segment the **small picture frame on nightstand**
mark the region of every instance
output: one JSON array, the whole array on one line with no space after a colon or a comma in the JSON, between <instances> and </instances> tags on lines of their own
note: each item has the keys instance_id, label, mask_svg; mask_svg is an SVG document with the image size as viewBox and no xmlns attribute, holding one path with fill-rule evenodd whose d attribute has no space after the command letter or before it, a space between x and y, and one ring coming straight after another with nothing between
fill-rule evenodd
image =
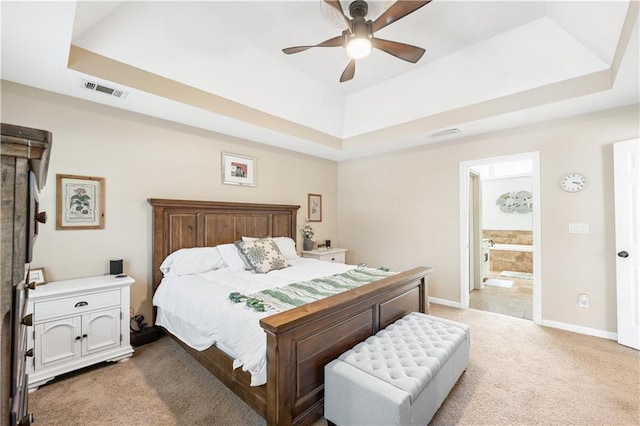
<instances>
[{"instance_id":1,"label":"small picture frame on nightstand","mask_svg":"<svg viewBox=\"0 0 640 426\"><path fill-rule=\"evenodd\" d=\"M25 283L27 280L31 283L35 283L35 285L42 285L47 283L45 272L45 270L42 266L41 268L34 268L29 270L25 276Z\"/></svg>"}]
</instances>

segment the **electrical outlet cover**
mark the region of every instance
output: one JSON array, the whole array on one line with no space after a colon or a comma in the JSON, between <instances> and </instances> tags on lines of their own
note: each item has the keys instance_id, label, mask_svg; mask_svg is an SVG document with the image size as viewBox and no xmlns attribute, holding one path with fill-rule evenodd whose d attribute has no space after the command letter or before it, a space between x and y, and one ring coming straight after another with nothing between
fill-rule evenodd
<instances>
[{"instance_id":1,"label":"electrical outlet cover","mask_svg":"<svg viewBox=\"0 0 640 426\"><path fill-rule=\"evenodd\" d=\"M586 294L581 294L578 301L579 303L579 307L586 308L590 307L590 299L588 295Z\"/></svg>"}]
</instances>

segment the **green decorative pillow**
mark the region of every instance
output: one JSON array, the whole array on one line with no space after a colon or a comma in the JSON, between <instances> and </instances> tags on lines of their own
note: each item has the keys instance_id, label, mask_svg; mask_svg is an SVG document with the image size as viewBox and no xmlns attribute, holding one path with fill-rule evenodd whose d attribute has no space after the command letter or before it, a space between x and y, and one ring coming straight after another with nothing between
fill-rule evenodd
<instances>
[{"instance_id":1,"label":"green decorative pillow","mask_svg":"<svg viewBox=\"0 0 640 426\"><path fill-rule=\"evenodd\" d=\"M242 241L234 242L239 252L251 266L254 271L258 273L266 273L270 271L284 268L289 266L286 260L272 239L268 238L264 238L251 241Z\"/></svg>"}]
</instances>

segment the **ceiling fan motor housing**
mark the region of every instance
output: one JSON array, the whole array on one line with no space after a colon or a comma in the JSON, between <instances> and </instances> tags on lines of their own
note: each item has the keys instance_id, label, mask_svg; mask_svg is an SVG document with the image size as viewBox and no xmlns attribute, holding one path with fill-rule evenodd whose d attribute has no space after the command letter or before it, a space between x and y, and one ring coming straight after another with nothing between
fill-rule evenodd
<instances>
[{"instance_id":1,"label":"ceiling fan motor housing","mask_svg":"<svg viewBox=\"0 0 640 426\"><path fill-rule=\"evenodd\" d=\"M349 6L349 12L352 18L363 18L367 16L368 10L368 5L365 1L361 0L354 0Z\"/></svg>"},{"instance_id":2,"label":"ceiling fan motor housing","mask_svg":"<svg viewBox=\"0 0 640 426\"><path fill-rule=\"evenodd\" d=\"M362 0L354 0L349 6L349 12L352 17L351 24L345 38L345 46L351 40L356 38L367 39L371 39L373 35L372 30L372 23L370 20L366 20L366 16L368 12L368 4Z\"/></svg>"}]
</instances>

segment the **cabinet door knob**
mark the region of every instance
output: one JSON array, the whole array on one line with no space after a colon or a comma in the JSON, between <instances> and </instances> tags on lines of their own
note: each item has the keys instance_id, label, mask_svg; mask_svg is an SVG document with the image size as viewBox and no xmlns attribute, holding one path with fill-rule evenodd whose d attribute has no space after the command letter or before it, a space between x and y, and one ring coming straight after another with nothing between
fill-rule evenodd
<instances>
[{"instance_id":1,"label":"cabinet door knob","mask_svg":"<svg viewBox=\"0 0 640 426\"><path fill-rule=\"evenodd\" d=\"M35 220L40 223L45 224L47 220L47 213L45 212L41 212L37 213Z\"/></svg>"},{"instance_id":2,"label":"cabinet door knob","mask_svg":"<svg viewBox=\"0 0 640 426\"><path fill-rule=\"evenodd\" d=\"M28 357L33 357L34 355L34 351L32 347L31 349L29 349L25 352L25 356Z\"/></svg>"},{"instance_id":3,"label":"cabinet door knob","mask_svg":"<svg viewBox=\"0 0 640 426\"><path fill-rule=\"evenodd\" d=\"M617 255L622 258L627 258L629 255L630 254L626 251L620 251Z\"/></svg>"},{"instance_id":4,"label":"cabinet door knob","mask_svg":"<svg viewBox=\"0 0 640 426\"><path fill-rule=\"evenodd\" d=\"M82 337L82 338L86 338L89 336L87 334L83 334Z\"/></svg>"},{"instance_id":5,"label":"cabinet door knob","mask_svg":"<svg viewBox=\"0 0 640 426\"><path fill-rule=\"evenodd\" d=\"M28 326L32 326L33 324L33 319L32 314L28 314L21 319L21 324Z\"/></svg>"},{"instance_id":6,"label":"cabinet door knob","mask_svg":"<svg viewBox=\"0 0 640 426\"><path fill-rule=\"evenodd\" d=\"M74 339L77 341L81 340L81 336L78 336Z\"/></svg>"},{"instance_id":7,"label":"cabinet door knob","mask_svg":"<svg viewBox=\"0 0 640 426\"><path fill-rule=\"evenodd\" d=\"M88 304L88 302L84 301L82 301L77 303L76 302L75 307L80 307L87 306Z\"/></svg>"},{"instance_id":8,"label":"cabinet door knob","mask_svg":"<svg viewBox=\"0 0 640 426\"><path fill-rule=\"evenodd\" d=\"M36 282L34 281L32 281L24 285L29 289L34 290L35 290L36 286Z\"/></svg>"}]
</instances>

